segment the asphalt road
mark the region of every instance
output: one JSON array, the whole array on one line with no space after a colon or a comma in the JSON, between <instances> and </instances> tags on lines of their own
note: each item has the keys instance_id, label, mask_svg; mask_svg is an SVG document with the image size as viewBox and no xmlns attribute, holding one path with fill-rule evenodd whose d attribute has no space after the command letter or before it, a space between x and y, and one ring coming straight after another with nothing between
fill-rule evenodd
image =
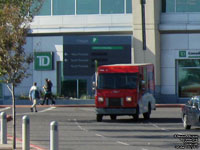
<instances>
[{"instance_id":1,"label":"asphalt road","mask_svg":"<svg viewBox=\"0 0 200 150\"><path fill-rule=\"evenodd\" d=\"M68 107L51 107L47 108L41 107L37 113L31 113L29 108L17 108L17 139L20 140L21 136L22 117L27 114L30 118L30 128L31 138L30 136L31 143L36 149L41 150L49 150L50 126L51 121L57 121L59 126L58 128L59 132L59 150L171 150L179 148L184 144L183 139L188 140L190 136L196 135L200 136L200 128L194 127L190 130L184 130L182 125L181 114L181 108L157 108L157 110L152 112L151 119L147 121L143 120L143 116L141 114L139 121L135 122L131 116L121 116L117 117L117 120L110 120L109 116L104 117L102 122L96 122L96 118L95 109L93 108L76 107L72 108ZM8 123L8 135L12 135L12 121ZM0 110L6 112L7 114L11 114L11 109L7 108L8 109ZM196 143L200 143L198 138ZM185 138L179 138L181 137L187 137ZM184 149L189 149L188 147Z\"/></svg>"}]
</instances>

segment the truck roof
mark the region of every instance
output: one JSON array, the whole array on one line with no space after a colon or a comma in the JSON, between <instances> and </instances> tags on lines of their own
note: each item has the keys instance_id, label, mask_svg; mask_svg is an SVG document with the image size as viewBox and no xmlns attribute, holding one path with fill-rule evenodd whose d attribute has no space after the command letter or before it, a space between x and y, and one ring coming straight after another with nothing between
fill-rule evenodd
<instances>
[{"instance_id":1,"label":"truck roof","mask_svg":"<svg viewBox=\"0 0 200 150\"><path fill-rule=\"evenodd\" d=\"M117 64L107 65L103 65L98 67L98 72L101 73L131 73L138 72L140 67L144 66L148 66L152 68L153 66L153 64L147 63L143 63L139 64Z\"/></svg>"},{"instance_id":2,"label":"truck roof","mask_svg":"<svg viewBox=\"0 0 200 150\"><path fill-rule=\"evenodd\" d=\"M137 63L135 64L116 64L104 65L101 66L139 66L148 65L152 65L152 63Z\"/></svg>"}]
</instances>

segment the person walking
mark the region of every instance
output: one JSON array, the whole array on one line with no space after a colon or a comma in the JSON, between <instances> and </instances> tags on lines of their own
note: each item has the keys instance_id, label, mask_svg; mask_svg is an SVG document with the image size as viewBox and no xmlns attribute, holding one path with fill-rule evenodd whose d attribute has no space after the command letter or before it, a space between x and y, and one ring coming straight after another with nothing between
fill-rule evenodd
<instances>
[{"instance_id":1,"label":"person walking","mask_svg":"<svg viewBox=\"0 0 200 150\"><path fill-rule=\"evenodd\" d=\"M51 81L52 80L48 80L49 88L49 97L48 97L52 102L53 105L55 105L55 100L53 98L52 89L53 85Z\"/></svg>"},{"instance_id":2,"label":"person walking","mask_svg":"<svg viewBox=\"0 0 200 150\"><path fill-rule=\"evenodd\" d=\"M53 105L54 103L55 105L55 101L53 100L52 91L53 90L51 90L53 85L51 81L52 80L50 80L46 78L45 81L45 85L43 87L45 93L43 103L42 101L41 105L45 105L44 104L46 100L46 105L48 105L48 101L51 100Z\"/></svg>"},{"instance_id":3,"label":"person walking","mask_svg":"<svg viewBox=\"0 0 200 150\"><path fill-rule=\"evenodd\" d=\"M34 111L37 112L37 106L36 108L37 102L40 98L40 94L39 90L37 86L37 84L38 83L34 82L32 87L30 88L29 93L29 98L32 102L33 103L30 109L31 109L31 113L32 112Z\"/></svg>"}]
</instances>

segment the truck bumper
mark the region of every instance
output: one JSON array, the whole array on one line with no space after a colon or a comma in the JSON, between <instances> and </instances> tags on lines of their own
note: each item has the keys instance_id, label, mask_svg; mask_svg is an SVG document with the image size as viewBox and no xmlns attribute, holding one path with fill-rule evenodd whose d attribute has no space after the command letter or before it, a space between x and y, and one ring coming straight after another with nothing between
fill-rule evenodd
<instances>
[{"instance_id":1,"label":"truck bumper","mask_svg":"<svg viewBox=\"0 0 200 150\"><path fill-rule=\"evenodd\" d=\"M106 115L132 115L136 113L136 108L96 108L96 112L97 114Z\"/></svg>"}]
</instances>

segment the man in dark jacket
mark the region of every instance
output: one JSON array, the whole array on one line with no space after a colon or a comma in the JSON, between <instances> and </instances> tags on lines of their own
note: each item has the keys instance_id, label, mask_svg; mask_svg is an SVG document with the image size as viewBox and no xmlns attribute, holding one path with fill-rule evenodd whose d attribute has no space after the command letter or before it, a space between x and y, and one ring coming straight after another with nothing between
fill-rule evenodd
<instances>
[{"instance_id":1,"label":"man in dark jacket","mask_svg":"<svg viewBox=\"0 0 200 150\"><path fill-rule=\"evenodd\" d=\"M46 78L45 81L45 85L43 87L45 93L44 98L44 99L41 105L43 105L45 102L46 100L46 105L48 105L48 101L49 99L52 100L52 104L55 104L55 100L54 102L52 95L52 90L51 89L53 85L51 81L50 80Z\"/></svg>"}]
</instances>

